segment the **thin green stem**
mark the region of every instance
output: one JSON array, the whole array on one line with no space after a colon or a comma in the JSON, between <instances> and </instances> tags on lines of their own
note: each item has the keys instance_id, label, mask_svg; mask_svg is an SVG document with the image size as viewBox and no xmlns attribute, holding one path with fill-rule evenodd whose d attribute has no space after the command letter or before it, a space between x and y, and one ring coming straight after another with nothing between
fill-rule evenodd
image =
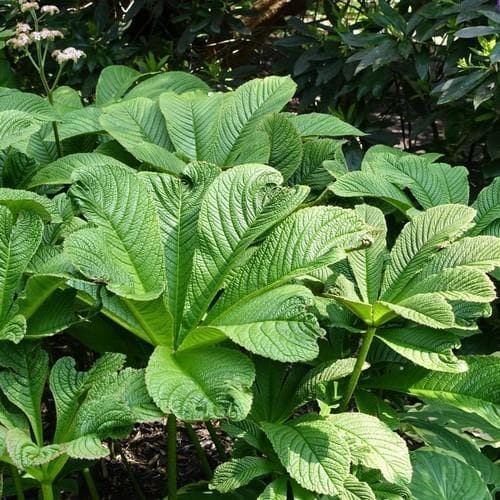
<instances>
[{"instance_id":1,"label":"thin green stem","mask_svg":"<svg viewBox=\"0 0 500 500\"><path fill-rule=\"evenodd\" d=\"M96 485L92 476L90 469L86 467L82 470L82 474L84 478L91 500L100 500Z\"/></svg>"},{"instance_id":2,"label":"thin green stem","mask_svg":"<svg viewBox=\"0 0 500 500\"><path fill-rule=\"evenodd\" d=\"M52 482L42 482L41 484L41 488L42 496L43 500L54 500L54 496Z\"/></svg>"},{"instance_id":3,"label":"thin green stem","mask_svg":"<svg viewBox=\"0 0 500 500\"><path fill-rule=\"evenodd\" d=\"M185 428L188 435L190 439L194 446L199 459L201 468L203 473L208 480L212 478L213 474L205 452L201 445L197 435L192 426L187 422L185 422Z\"/></svg>"},{"instance_id":4,"label":"thin green stem","mask_svg":"<svg viewBox=\"0 0 500 500\"><path fill-rule=\"evenodd\" d=\"M346 391L344 394L339 410L341 412L345 412L348 408L351 399L356 388L365 362L371 345L376 331L376 327L369 327L366 332L360 349L357 358L353 371L350 377Z\"/></svg>"},{"instance_id":5,"label":"thin green stem","mask_svg":"<svg viewBox=\"0 0 500 500\"><path fill-rule=\"evenodd\" d=\"M224 447L216 431L216 430L210 421L206 421L205 424L218 453L220 459L224 461L227 458L226 455Z\"/></svg>"},{"instance_id":6,"label":"thin green stem","mask_svg":"<svg viewBox=\"0 0 500 500\"><path fill-rule=\"evenodd\" d=\"M15 488L17 500L25 500L24 490L21 477L17 468L13 465L10 466L10 467L13 480Z\"/></svg>"},{"instance_id":7,"label":"thin green stem","mask_svg":"<svg viewBox=\"0 0 500 500\"><path fill-rule=\"evenodd\" d=\"M176 418L174 414L169 414L167 421L167 480L168 500L177 500L177 452L176 439L177 435L176 422Z\"/></svg>"}]
</instances>

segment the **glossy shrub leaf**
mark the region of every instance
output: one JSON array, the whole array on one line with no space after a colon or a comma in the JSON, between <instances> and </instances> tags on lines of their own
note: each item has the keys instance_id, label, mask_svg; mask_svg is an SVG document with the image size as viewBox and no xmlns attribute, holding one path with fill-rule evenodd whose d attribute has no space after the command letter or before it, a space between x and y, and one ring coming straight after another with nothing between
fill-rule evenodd
<instances>
[{"instance_id":1,"label":"glossy shrub leaf","mask_svg":"<svg viewBox=\"0 0 500 500\"><path fill-rule=\"evenodd\" d=\"M165 288L164 254L161 242L158 217L153 203L145 186L140 179L132 170L116 167L104 169L93 167L81 172L77 183L72 186L70 192L79 205L87 220L93 224L70 234L65 242L65 252L73 264L89 279L106 283L109 290L125 298L140 300L150 300L159 296Z\"/></svg>"},{"instance_id":2,"label":"glossy shrub leaf","mask_svg":"<svg viewBox=\"0 0 500 500\"><path fill-rule=\"evenodd\" d=\"M173 353L166 347L157 347L150 359L146 373L146 381L148 390L156 404L164 412L173 413L179 418L185 420L204 420L216 418L230 418L236 420L243 420L248 413L252 402L251 388L255 375L251 361L244 355L237 351L224 348L213 349L209 348L189 349Z\"/></svg>"}]
</instances>

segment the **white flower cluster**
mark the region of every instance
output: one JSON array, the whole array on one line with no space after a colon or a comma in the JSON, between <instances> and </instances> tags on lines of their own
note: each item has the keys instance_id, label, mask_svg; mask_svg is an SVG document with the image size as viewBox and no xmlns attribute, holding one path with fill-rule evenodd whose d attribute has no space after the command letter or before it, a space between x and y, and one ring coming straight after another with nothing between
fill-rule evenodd
<instances>
[{"instance_id":1,"label":"white flower cluster","mask_svg":"<svg viewBox=\"0 0 500 500\"><path fill-rule=\"evenodd\" d=\"M52 52L52 57L56 60L58 64L63 64L69 61L77 62L81 58L86 56L84 52L73 47L69 47L63 50L56 50Z\"/></svg>"},{"instance_id":2,"label":"white flower cluster","mask_svg":"<svg viewBox=\"0 0 500 500\"><path fill-rule=\"evenodd\" d=\"M34 41L48 40L52 41L56 38L58 37L63 38L63 33L57 30L51 30L44 28L40 31L36 31L31 33L31 36Z\"/></svg>"},{"instance_id":3,"label":"white flower cluster","mask_svg":"<svg viewBox=\"0 0 500 500\"><path fill-rule=\"evenodd\" d=\"M18 23L16 26L16 36L6 42L14 48L19 49L25 48L34 41L40 41L47 40L52 41L56 38L63 38L63 33L58 30L52 30L44 28L40 31L32 31L32 27L26 23Z\"/></svg>"},{"instance_id":4,"label":"white flower cluster","mask_svg":"<svg viewBox=\"0 0 500 500\"><path fill-rule=\"evenodd\" d=\"M46 5L41 7L40 12L44 14L47 14L51 16L58 14L60 11L60 10L57 6L53 5Z\"/></svg>"},{"instance_id":5,"label":"white flower cluster","mask_svg":"<svg viewBox=\"0 0 500 500\"><path fill-rule=\"evenodd\" d=\"M21 12L23 13L32 10L39 10L39 6L38 2L34 1L30 2L31 1L19 0L20 8Z\"/></svg>"}]
</instances>

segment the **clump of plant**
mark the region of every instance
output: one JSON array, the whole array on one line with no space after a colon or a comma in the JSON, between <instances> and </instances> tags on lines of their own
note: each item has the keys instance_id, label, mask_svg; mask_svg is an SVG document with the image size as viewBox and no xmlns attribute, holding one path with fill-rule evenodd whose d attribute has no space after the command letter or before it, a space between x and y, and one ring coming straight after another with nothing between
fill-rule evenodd
<instances>
[{"instance_id":1,"label":"clump of plant","mask_svg":"<svg viewBox=\"0 0 500 500\"><path fill-rule=\"evenodd\" d=\"M47 374L46 356L33 341L66 330L97 352L129 351L146 371L123 368L123 356L108 354L85 374L77 373L70 359L55 361L49 385L56 402L57 426L51 443L39 438L39 399L28 415L0 382L3 395L26 414L31 427L6 424L6 435L21 437L40 463L10 458L26 479L35 478L43 484L59 480L65 474L59 465L74 457L71 442L84 437L96 452L102 438L126 435L131 423L167 416L169 499L241 493L253 498L411 498L423 498L427 481L435 491L467 491L471 498L486 498L499 484L488 447L497 441L499 361L481 342L480 320L490 315L495 293L491 275L499 264L500 185L495 181L481 192L470 208L466 169L437 162L436 155L415 156L376 146L366 152L359 171L351 170L341 146L363 132L330 115L319 113L297 115L283 110L296 91L291 79L274 77L249 82L228 93L210 92L205 83L189 73L169 72L147 77L123 66L111 66L100 76L94 104L84 106L75 90L64 88L54 92L54 101L14 91L0 91L1 145L2 179L0 206L6 237L0 245L2 280L6 283L1 315L0 359L33 357ZM66 434L57 401L59 388L52 380L62 368L77 386L75 409L107 403L124 411L126 424L105 423L98 430L86 409ZM176 433L181 420L199 452L207 482L177 490ZM211 472L191 422L205 423L224 463ZM63 156L53 155L54 135L46 130L56 111ZM219 441L215 421L235 440L230 459ZM464 423L470 416L479 432L471 439ZM453 482L445 474L429 479L431 470L454 470ZM25 362L5 363L5 372L20 371ZM96 367L109 362L114 366L104 373Z\"/></svg>"}]
</instances>

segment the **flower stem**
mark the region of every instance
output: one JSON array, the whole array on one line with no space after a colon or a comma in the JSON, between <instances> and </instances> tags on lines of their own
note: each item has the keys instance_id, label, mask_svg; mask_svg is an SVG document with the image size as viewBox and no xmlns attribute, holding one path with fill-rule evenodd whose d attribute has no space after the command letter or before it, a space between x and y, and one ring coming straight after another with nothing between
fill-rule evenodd
<instances>
[{"instance_id":1,"label":"flower stem","mask_svg":"<svg viewBox=\"0 0 500 500\"><path fill-rule=\"evenodd\" d=\"M198 456L203 473L208 480L212 478L213 474L211 468L204 450L201 445L197 435L192 426L187 422L185 422L185 428L188 435L195 448L195 450Z\"/></svg>"},{"instance_id":2,"label":"flower stem","mask_svg":"<svg viewBox=\"0 0 500 500\"><path fill-rule=\"evenodd\" d=\"M365 362L372 342L375 335L376 329L375 327L369 327L366 332L355 364L354 369L350 377L346 391L344 394L339 410L341 412L345 412L348 408L351 399L356 388Z\"/></svg>"},{"instance_id":3,"label":"flower stem","mask_svg":"<svg viewBox=\"0 0 500 500\"><path fill-rule=\"evenodd\" d=\"M177 435L176 422L176 418L174 414L169 414L167 421L167 480L168 500L177 500L177 454L176 439Z\"/></svg>"},{"instance_id":4,"label":"flower stem","mask_svg":"<svg viewBox=\"0 0 500 500\"><path fill-rule=\"evenodd\" d=\"M10 466L11 472L11 473L15 488L17 500L25 500L24 490L21 477L17 468L13 465Z\"/></svg>"},{"instance_id":5,"label":"flower stem","mask_svg":"<svg viewBox=\"0 0 500 500\"><path fill-rule=\"evenodd\" d=\"M87 487L91 500L99 500L99 496L96 485L93 478L89 468L85 467L82 471L82 474L86 483Z\"/></svg>"}]
</instances>

